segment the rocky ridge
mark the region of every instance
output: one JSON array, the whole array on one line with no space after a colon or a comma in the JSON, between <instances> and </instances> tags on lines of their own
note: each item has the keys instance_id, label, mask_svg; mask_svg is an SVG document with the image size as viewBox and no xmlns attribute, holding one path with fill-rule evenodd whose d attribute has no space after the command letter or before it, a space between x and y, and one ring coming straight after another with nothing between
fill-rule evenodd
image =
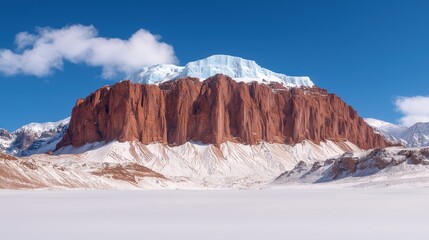
<instances>
[{"instance_id":1,"label":"rocky ridge","mask_svg":"<svg viewBox=\"0 0 429 240\"><path fill-rule=\"evenodd\" d=\"M370 178L376 181L388 179L399 179L405 175L409 178L418 176L419 171L423 171L423 176L426 177L429 164L429 148L424 148L404 149L397 147L395 148L376 149L366 152L356 153L345 153L338 157L328 159L324 161L316 161L310 164L304 162L300 162L291 170L283 173L273 182L276 184L301 183L323 183L335 181L349 181L358 183L360 178L366 183L370 182Z\"/></svg>"}]
</instances>

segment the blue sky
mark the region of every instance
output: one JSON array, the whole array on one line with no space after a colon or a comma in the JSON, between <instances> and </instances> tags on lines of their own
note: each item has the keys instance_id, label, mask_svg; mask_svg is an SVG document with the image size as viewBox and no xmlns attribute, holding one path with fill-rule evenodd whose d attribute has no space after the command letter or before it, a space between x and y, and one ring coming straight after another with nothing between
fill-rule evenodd
<instances>
[{"instance_id":1,"label":"blue sky","mask_svg":"<svg viewBox=\"0 0 429 240\"><path fill-rule=\"evenodd\" d=\"M272 70L290 75L308 75L319 86L338 95L357 110L361 116L377 118L397 123L407 112L409 105L398 105L402 112L396 110L395 102L399 96L428 96L429 85L429 3L425 1L266 1L244 3L239 1L116 1L51 1L19 1L3 0L0 4L0 48L16 51L15 36L20 32L35 33L36 27L49 27L58 29L77 24L96 27L99 37L127 39L141 28L162 37L159 41L171 45L180 64L206 57L213 54L228 54L254 60L262 66ZM85 96L106 84L113 84L115 80L102 79L102 68L79 62L75 64L65 61L61 70L54 70L50 75L38 77L21 73L10 75L0 73L1 92L0 96L1 108L0 127L11 130L30 122L56 121L69 116L77 99Z\"/></svg>"}]
</instances>

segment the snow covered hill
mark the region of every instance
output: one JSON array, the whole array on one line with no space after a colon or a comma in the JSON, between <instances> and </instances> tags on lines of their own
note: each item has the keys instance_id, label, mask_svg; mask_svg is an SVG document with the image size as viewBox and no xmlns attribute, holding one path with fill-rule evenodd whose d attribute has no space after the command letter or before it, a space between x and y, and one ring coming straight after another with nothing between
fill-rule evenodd
<instances>
[{"instance_id":1,"label":"snow covered hill","mask_svg":"<svg viewBox=\"0 0 429 240\"><path fill-rule=\"evenodd\" d=\"M0 151L17 156L27 156L32 154L48 152L54 150L56 145L61 139L67 129L70 118L67 118L57 122L35 123L31 123L21 127L11 133L3 129L0 129Z\"/></svg>"},{"instance_id":2,"label":"snow covered hill","mask_svg":"<svg viewBox=\"0 0 429 240\"><path fill-rule=\"evenodd\" d=\"M363 151L350 143L323 142L319 145L306 141L293 146L281 144L263 143L256 145L249 145L227 142L218 147L193 143L172 147L157 143L146 145L136 142L115 142L105 143L100 142L76 148L69 146L58 150L53 155L43 154L36 154L26 157L8 158L0 157L0 188L15 189L37 188L134 189L253 189L314 184L322 184L322 186L367 187L392 186L396 185L429 186L429 148L406 149L399 147Z\"/></svg>"},{"instance_id":3,"label":"snow covered hill","mask_svg":"<svg viewBox=\"0 0 429 240\"><path fill-rule=\"evenodd\" d=\"M164 64L145 67L128 77L131 81L140 83L151 84L155 84L183 77L194 77L203 80L220 73L226 75L227 75L237 81L249 82L256 81L262 83L276 82L288 87L294 87L305 86L310 87L314 85L309 77L295 77L273 72L260 66L254 61L232 56L224 55L214 55L207 58L188 63L184 66L177 66L169 64Z\"/></svg>"},{"instance_id":4,"label":"snow covered hill","mask_svg":"<svg viewBox=\"0 0 429 240\"><path fill-rule=\"evenodd\" d=\"M101 142L87 145L77 148L69 146L58 150L54 155L37 154L14 160L0 160L0 188L91 188L98 189L175 188L247 188L254 188L270 182L282 172L292 169L300 160L310 164L314 162L337 156L349 151L360 151L357 147L350 143L336 143L329 141L317 145L307 141L294 145L263 143L256 145L246 145L237 143L227 142L218 147L193 143L187 143L181 146L171 147L157 143L146 145L136 142L118 142L114 141L106 144Z\"/></svg>"},{"instance_id":5,"label":"snow covered hill","mask_svg":"<svg viewBox=\"0 0 429 240\"><path fill-rule=\"evenodd\" d=\"M371 118L366 118L365 121L388 140L393 142L397 142L407 147L422 147L429 146L429 123L417 123L412 126L408 128L404 126L394 124L380 120L375 119Z\"/></svg>"}]
</instances>

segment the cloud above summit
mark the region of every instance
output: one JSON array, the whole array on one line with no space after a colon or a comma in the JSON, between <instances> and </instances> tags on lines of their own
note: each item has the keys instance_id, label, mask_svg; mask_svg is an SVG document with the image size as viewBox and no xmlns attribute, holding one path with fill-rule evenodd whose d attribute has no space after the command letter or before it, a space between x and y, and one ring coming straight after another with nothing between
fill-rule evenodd
<instances>
[{"instance_id":1,"label":"cloud above summit","mask_svg":"<svg viewBox=\"0 0 429 240\"><path fill-rule=\"evenodd\" d=\"M77 64L85 64L89 66L102 67L102 77L107 79L112 78L120 74L124 75L129 74L138 69L144 66L163 63L173 63L177 62L173 47L170 45L160 41L160 37L152 34L145 29L141 29L135 32L129 39L109 38L98 36L98 31L94 26L72 25L59 29L47 28L37 28L36 33L22 32L18 33L15 38L16 49L12 50L8 49L0 49L0 73L7 75L25 74L39 77L43 77L51 74L56 70L62 70L65 61Z\"/></svg>"},{"instance_id":2,"label":"cloud above summit","mask_svg":"<svg viewBox=\"0 0 429 240\"><path fill-rule=\"evenodd\" d=\"M396 98L395 103L397 110L404 115L399 121L402 124L406 126L410 126L418 122L429 122L429 96L414 96L412 97L400 97Z\"/></svg>"}]
</instances>

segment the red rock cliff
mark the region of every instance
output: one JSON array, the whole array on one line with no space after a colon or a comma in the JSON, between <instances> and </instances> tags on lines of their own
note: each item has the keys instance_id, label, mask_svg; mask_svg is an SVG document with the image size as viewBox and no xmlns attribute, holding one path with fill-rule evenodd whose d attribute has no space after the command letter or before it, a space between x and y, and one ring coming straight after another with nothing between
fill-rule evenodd
<instances>
[{"instance_id":1,"label":"red rock cliff","mask_svg":"<svg viewBox=\"0 0 429 240\"><path fill-rule=\"evenodd\" d=\"M122 141L139 141L145 144L156 142L173 145L179 145L189 141L197 141L219 145L226 141L232 141L252 144L262 141L291 144L298 143L304 140L310 140L316 143L324 140L343 141L347 140L364 149L388 146L388 143L361 119L355 111L338 97L318 88L294 88L288 89L278 85L251 84L239 83L226 76L219 74L202 82L192 78L185 78L164 83L159 86L139 84L123 81L112 86L99 89L85 99L78 100L73 110L69 127L64 137L56 148L68 145L80 146L90 142L115 140Z\"/></svg>"}]
</instances>

